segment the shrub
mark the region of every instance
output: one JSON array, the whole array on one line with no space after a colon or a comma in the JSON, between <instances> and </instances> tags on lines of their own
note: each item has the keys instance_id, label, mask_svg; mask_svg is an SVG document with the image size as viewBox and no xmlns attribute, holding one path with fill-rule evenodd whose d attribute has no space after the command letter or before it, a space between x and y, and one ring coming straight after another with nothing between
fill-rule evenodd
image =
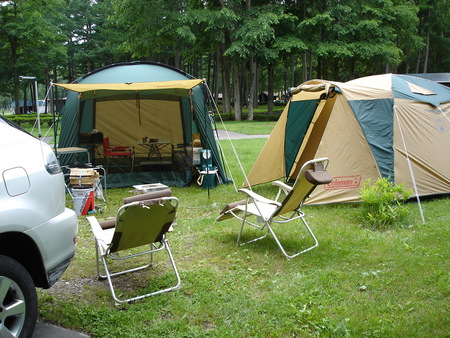
<instances>
[{"instance_id":1,"label":"shrub","mask_svg":"<svg viewBox=\"0 0 450 338\"><path fill-rule=\"evenodd\" d=\"M25 128L33 126L36 123L37 115L36 113L30 113L32 114L12 115L8 115L7 118L22 127ZM50 114L40 114L40 119L41 127L48 127L52 126L53 122L53 116Z\"/></svg>"},{"instance_id":2,"label":"shrub","mask_svg":"<svg viewBox=\"0 0 450 338\"><path fill-rule=\"evenodd\" d=\"M395 185L386 178L382 178L377 180L374 185L370 179L363 183L363 187L361 190L361 197L363 201L361 209L361 213L360 217L364 224L372 228L381 230L396 226L401 226L405 224L408 218L408 212L403 203L412 195L412 189L406 189L404 183L397 185Z\"/></svg>"}]
</instances>

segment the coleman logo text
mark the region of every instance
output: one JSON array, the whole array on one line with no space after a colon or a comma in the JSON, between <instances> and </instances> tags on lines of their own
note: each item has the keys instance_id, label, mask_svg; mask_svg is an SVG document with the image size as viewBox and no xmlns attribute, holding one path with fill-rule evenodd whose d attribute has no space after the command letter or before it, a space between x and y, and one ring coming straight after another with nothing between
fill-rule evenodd
<instances>
[{"instance_id":1,"label":"coleman logo text","mask_svg":"<svg viewBox=\"0 0 450 338\"><path fill-rule=\"evenodd\" d=\"M356 176L333 177L333 181L326 185L325 186L325 190L351 189L358 188L360 187L361 180L361 176L359 175L354 175Z\"/></svg>"}]
</instances>

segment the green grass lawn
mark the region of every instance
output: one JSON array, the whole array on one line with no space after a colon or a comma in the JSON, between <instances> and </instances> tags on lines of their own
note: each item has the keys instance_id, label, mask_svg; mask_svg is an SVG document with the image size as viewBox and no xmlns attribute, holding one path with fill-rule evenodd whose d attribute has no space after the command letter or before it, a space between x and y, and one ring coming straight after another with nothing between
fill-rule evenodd
<instances>
[{"instance_id":1,"label":"green grass lawn","mask_svg":"<svg viewBox=\"0 0 450 338\"><path fill-rule=\"evenodd\" d=\"M217 123L216 125L217 129L226 129L226 130L240 133L249 135L253 135L270 134L272 131L277 121L270 122L256 121L224 121L224 123Z\"/></svg>"},{"instance_id":2,"label":"green grass lawn","mask_svg":"<svg viewBox=\"0 0 450 338\"><path fill-rule=\"evenodd\" d=\"M182 280L182 287L178 291L154 296L132 304L116 307L109 292L107 282L96 280L94 240L85 217L80 215L77 253L71 264L55 287L48 290L39 290L39 303L41 320L82 331L95 337L148 337L152 336L191 337L201 336L226 337L350 336L391 337L425 337L450 336L449 309L450 284L449 269L449 198L422 201L426 223L422 225L416 203L407 204L411 219L405 227L384 231L372 231L359 224L357 213L360 206L351 204L343 205L305 206L307 219L321 246L292 260L286 260L271 237L240 247L235 246L240 222L233 220L214 222L220 211L227 203L244 198L235 192L233 184L216 187L209 192L194 185L188 188L173 188L173 194L180 199L177 228L168 237ZM167 268L165 257L157 257L155 266L149 274L136 273L122 284L123 293L143 285L148 289L171 282L171 276L163 273ZM233 140L244 167L248 171L264 143L265 139ZM310 240L301 226L276 227L287 247L293 249L310 244ZM113 216L123 198L130 195L132 187L108 190L109 201L104 213L96 216L101 220ZM239 185L244 180L232 155L228 155L229 164ZM274 192L270 187L262 186L254 190L266 194ZM223 145L226 154L231 154L230 144L224 140ZM248 228L243 235L248 239L254 232Z\"/></svg>"}]
</instances>

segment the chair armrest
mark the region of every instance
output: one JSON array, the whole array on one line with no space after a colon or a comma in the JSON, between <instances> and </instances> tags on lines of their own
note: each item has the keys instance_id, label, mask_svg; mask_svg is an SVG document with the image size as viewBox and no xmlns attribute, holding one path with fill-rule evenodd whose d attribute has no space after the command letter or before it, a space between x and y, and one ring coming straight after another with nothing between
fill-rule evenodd
<instances>
[{"instance_id":1,"label":"chair armrest","mask_svg":"<svg viewBox=\"0 0 450 338\"><path fill-rule=\"evenodd\" d=\"M281 206L281 203L273 200L268 199L248 189L243 189L245 188L237 190L240 192L243 192L253 199L255 201L261 202L267 204L272 204L277 206Z\"/></svg>"},{"instance_id":2,"label":"chair armrest","mask_svg":"<svg viewBox=\"0 0 450 338\"><path fill-rule=\"evenodd\" d=\"M277 186L281 189L287 192L290 192L292 189L292 187L280 181L276 181L272 182L272 185Z\"/></svg>"},{"instance_id":3,"label":"chair armrest","mask_svg":"<svg viewBox=\"0 0 450 338\"><path fill-rule=\"evenodd\" d=\"M110 146L109 149L114 150L121 150L128 149L131 147L129 146Z\"/></svg>"},{"instance_id":4,"label":"chair armrest","mask_svg":"<svg viewBox=\"0 0 450 338\"><path fill-rule=\"evenodd\" d=\"M280 181L276 181L272 182L272 185L277 186L278 186L279 189L276 196L275 200L278 201L281 195L281 192L284 192L285 196L293 189L292 187Z\"/></svg>"},{"instance_id":5,"label":"chair armrest","mask_svg":"<svg viewBox=\"0 0 450 338\"><path fill-rule=\"evenodd\" d=\"M95 216L89 216L85 218L89 221L89 222L94 236L98 244L98 248L100 249L100 253L103 255L105 254L111 238L106 238L109 237L111 236L104 236L108 234L115 229L110 229L111 231L107 231L103 230L101 226Z\"/></svg>"}]
</instances>

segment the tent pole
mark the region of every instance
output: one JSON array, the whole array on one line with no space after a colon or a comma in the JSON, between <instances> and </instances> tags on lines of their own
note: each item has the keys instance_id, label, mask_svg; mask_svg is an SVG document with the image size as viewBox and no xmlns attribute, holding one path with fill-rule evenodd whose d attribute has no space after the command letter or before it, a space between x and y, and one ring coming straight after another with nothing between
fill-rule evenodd
<instances>
[{"instance_id":1,"label":"tent pole","mask_svg":"<svg viewBox=\"0 0 450 338\"><path fill-rule=\"evenodd\" d=\"M40 115L38 100L38 93L37 78L35 78L34 81L34 92L35 96L36 110L38 122L38 137L41 138L42 136L41 130Z\"/></svg>"},{"instance_id":2,"label":"tent pole","mask_svg":"<svg viewBox=\"0 0 450 338\"><path fill-rule=\"evenodd\" d=\"M210 90L208 85L205 83L205 85L207 89L212 102L214 103L214 107L215 109L218 114L219 118L230 142L231 147L238 162L240 168L243 174L245 180L248 184L249 185L249 189L252 190L251 187L250 183L249 183L243 167L238 155L227 129L226 128L223 120L221 116L218 108L215 102L212 98L212 94ZM238 191L238 189L230 167L224 155L223 149L222 148L222 152L225 164L227 166L236 192ZM221 148L220 141L219 143L219 144Z\"/></svg>"},{"instance_id":3,"label":"tent pole","mask_svg":"<svg viewBox=\"0 0 450 338\"><path fill-rule=\"evenodd\" d=\"M50 82L49 93L50 111L52 115L53 124L53 128L54 144L55 155L57 155L57 131L58 125L57 127L56 120L54 106L55 102L54 104L53 85L53 81Z\"/></svg>"},{"instance_id":4,"label":"tent pole","mask_svg":"<svg viewBox=\"0 0 450 338\"><path fill-rule=\"evenodd\" d=\"M416 183L414 174L413 173L411 162L409 156L408 150L407 149L406 144L401 126L398 114L396 105L394 104L393 108L396 116L399 129L403 144L405 150L406 158L411 177L412 178L413 188L415 192L418 205L422 221L422 224L425 224L425 221L420 199Z\"/></svg>"}]
</instances>

